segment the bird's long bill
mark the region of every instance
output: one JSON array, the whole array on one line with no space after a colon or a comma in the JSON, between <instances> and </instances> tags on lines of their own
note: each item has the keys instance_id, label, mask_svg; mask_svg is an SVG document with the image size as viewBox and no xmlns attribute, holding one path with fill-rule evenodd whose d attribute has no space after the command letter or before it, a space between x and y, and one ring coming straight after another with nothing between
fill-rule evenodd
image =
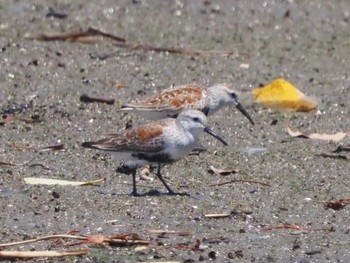
<instances>
[{"instance_id":1,"label":"bird's long bill","mask_svg":"<svg viewBox=\"0 0 350 263\"><path fill-rule=\"evenodd\" d=\"M205 127L204 131L215 138L221 142L226 146L228 146L227 142L224 140L211 129L209 127Z\"/></svg>"},{"instance_id":2,"label":"bird's long bill","mask_svg":"<svg viewBox=\"0 0 350 263\"><path fill-rule=\"evenodd\" d=\"M248 119L251 123L252 124L254 125L255 124L252 118L251 117L245 109L240 103L237 103L236 108Z\"/></svg>"}]
</instances>

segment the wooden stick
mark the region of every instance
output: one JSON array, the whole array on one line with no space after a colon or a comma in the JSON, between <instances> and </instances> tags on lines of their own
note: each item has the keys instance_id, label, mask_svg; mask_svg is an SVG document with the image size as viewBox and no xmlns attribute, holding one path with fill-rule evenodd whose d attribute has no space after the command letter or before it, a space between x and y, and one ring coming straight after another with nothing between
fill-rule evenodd
<instances>
[{"instance_id":1,"label":"wooden stick","mask_svg":"<svg viewBox=\"0 0 350 263\"><path fill-rule=\"evenodd\" d=\"M233 179L235 180L231 180L226 182L214 184L209 185L209 187L221 186L224 185L229 184L242 182L243 183L249 183L260 184L266 186L272 186L268 183L255 180L245 179Z\"/></svg>"},{"instance_id":2,"label":"wooden stick","mask_svg":"<svg viewBox=\"0 0 350 263\"><path fill-rule=\"evenodd\" d=\"M20 241L0 244L0 247L12 246L19 245L36 242L44 240L53 239L64 238L77 239L82 240L86 240L87 238L88 237L69 235L50 235L48 236L40 237L32 239Z\"/></svg>"},{"instance_id":3,"label":"wooden stick","mask_svg":"<svg viewBox=\"0 0 350 263\"><path fill-rule=\"evenodd\" d=\"M28 258L49 257L54 257L73 256L77 256L89 254L90 250L84 249L82 250L61 251L0 251L0 258Z\"/></svg>"}]
</instances>

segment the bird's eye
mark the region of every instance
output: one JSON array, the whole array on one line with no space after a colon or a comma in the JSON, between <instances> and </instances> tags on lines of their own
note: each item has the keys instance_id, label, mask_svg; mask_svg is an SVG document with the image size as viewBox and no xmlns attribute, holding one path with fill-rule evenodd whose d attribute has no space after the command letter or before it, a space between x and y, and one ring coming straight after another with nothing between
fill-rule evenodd
<instances>
[{"instance_id":1,"label":"bird's eye","mask_svg":"<svg viewBox=\"0 0 350 263\"><path fill-rule=\"evenodd\" d=\"M233 92L231 93L230 94L230 95L233 99L237 99L237 94Z\"/></svg>"},{"instance_id":2,"label":"bird's eye","mask_svg":"<svg viewBox=\"0 0 350 263\"><path fill-rule=\"evenodd\" d=\"M194 117L193 120L193 121L198 122L199 122L199 118L198 117Z\"/></svg>"}]
</instances>

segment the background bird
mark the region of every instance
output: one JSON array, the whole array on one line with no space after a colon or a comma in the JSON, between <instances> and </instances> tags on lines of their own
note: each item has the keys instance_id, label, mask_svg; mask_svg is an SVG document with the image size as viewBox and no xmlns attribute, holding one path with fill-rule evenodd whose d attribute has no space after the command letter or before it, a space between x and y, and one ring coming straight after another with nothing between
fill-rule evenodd
<instances>
[{"instance_id":1,"label":"background bird","mask_svg":"<svg viewBox=\"0 0 350 263\"><path fill-rule=\"evenodd\" d=\"M254 125L254 122L252 118L240 103L239 100L239 93L227 84L218 84L210 87L194 84L187 84L185 85L177 86L163 90L163 91L141 101L132 103L126 103L121 106L121 111L127 111L136 113L145 118L155 120L170 117L175 117L182 111L188 109L193 109L201 111L206 115L209 115L213 114L220 109L226 106L233 105Z\"/></svg>"}]
</instances>

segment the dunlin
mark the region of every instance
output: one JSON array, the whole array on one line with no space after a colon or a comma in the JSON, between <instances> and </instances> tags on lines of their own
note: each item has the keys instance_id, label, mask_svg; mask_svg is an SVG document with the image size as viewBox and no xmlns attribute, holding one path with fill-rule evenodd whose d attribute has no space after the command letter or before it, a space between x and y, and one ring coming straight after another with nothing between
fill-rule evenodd
<instances>
[{"instance_id":1,"label":"dunlin","mask_svg":"<svg viewBox=\"0 0 350 263\"><path fill-rule=\"evenodd\" d=\"M230 105L234 105L253 125L254 122L249 114L239 102L239 93L227 84L218 84L210 87L194 84L187 84L185 85L177 86L167 89L148 98L142 101L133 103L127 103L123 105L120 110L134 112L146 118L155 120L170 117L175 117L182 111L188 109L193 109L201 111L206 115L211 115L223 107Z\"/></svg>"},{"instance_id":2,"label":"dunlin","mask_svg":"<svg viewBox=\"0 0 350 263\"><path fill-rule=\"evenodd\" d=\"M161 171L162 164L172 163L180 159L185 156L193 150L197 144L199 135L203 131L211 135L227 146L226 142L207 126L206 116L202 112L195 110L187 110L180 113L176 119L172 118L168 118L152 122L127 130L122 133L113 135L105 139L89 142L83 142L82 147L97 149L114 153L116 158L126 162L118 168L117 172L132 174L133 180L133 188L132 195L138 195L136 187L136 169L146 164L154 164L158 165L157 176L171 195L176 194L184 194L182 193L175 193L168 185L162 176Z\"/></svg>"}]
</instances>

